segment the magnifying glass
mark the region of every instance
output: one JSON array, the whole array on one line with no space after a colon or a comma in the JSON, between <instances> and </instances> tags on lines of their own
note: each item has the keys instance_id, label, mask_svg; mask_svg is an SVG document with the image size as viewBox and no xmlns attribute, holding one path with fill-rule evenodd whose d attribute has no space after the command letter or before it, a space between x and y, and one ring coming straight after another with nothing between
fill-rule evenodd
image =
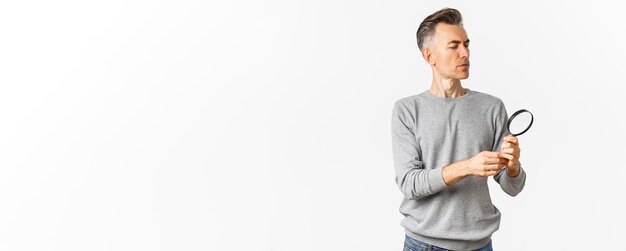
<instances>
[{"instance_id":1,"label":"magnifying glass","mask_svg":"<svg viewBox=\"0 0 626 251\"><path fill-rule=\"evenodd\" d=\"M514 136L518 136L523 134L531 128L533 121L533 117L532 113L525 109L522 109L512 114L507 123L507 128L508 132Z\"/></svg>"}]
</instances>

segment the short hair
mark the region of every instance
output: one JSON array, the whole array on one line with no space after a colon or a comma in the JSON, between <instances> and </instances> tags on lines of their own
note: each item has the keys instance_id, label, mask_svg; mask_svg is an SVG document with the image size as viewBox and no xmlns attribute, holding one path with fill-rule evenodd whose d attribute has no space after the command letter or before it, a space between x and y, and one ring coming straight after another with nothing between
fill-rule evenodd
<instances>
[{"instance_id":1,"label":"short hair","mask_svg":"<svg viewBox=\"0 0 626 251\"><path fill-rule=\"evenodd\" d=\"M444 8L430 15L423 20L418 29L416 34L417 40L417 44L420 51L424 50L424 45L432 40L433 36L435 32L435 28L437 24L442 22L447 24L458 25L462 26L462 17L461 13L457 10L452 8Z\"/></svg>"}]
</instances>

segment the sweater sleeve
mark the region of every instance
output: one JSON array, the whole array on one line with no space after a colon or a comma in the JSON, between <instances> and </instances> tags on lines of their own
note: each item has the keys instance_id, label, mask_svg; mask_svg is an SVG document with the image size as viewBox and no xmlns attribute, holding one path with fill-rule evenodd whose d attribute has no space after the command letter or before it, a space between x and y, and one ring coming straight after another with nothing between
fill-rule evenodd
<instances>
[{"instance_id":1,"label":"sweater sleeve","mask_svg":"<svg viewBox=\"0 0 626 251\"><path fill-rule=\"evenodd\" d=\"M418 199L440 192L448 186L443 182L442 168L432 169L426 168L422 160L421 155L414 130L415 116L406 105L396 101L392 112L391 129L393 158L395 171L395 181L406 198Z\"/></svg>"},{"instance_id":2,"label":"sweater sleeve","mask_svg":"<svg viewBox=\"0 0 626 251\"><path fill-rule=\"evenodd\" d=\"M524 170L521 165L521 160L520 163L520 170L519 174L515 177L509 177L506 172L506 168L504 168L497 174L493 176L494 180L499 184L502 190L511 196L515 196L521 192L525 186L526 174ZM505 107L501 99L498 106L495 110L495 118L494 123L496 135L492 151L499 152L502 143L505 136L509 134L506 128L506 124L508 120L508 115Z\"/></svg>"}]
</instances>

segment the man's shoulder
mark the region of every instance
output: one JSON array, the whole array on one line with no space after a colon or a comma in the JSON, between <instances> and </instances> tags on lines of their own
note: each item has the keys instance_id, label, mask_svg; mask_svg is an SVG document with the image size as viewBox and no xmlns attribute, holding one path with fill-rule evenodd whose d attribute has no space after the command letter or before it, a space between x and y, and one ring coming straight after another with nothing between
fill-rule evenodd
<instances>
[{"instance_id":1,"label":"man's shoulder","mask_svg":"<svg viewBox=\"0 0 626 251\"><path fill-rule=\"evenodd\" d=\"M405 106L410 104L414 104L416 100L420 99L423 94L424 93L417 93L419 94L415 94L408 96L402 97L398 99L394 102L394 106L396 106L400 105Z\"/></svg>"},{"instance_id":2,"label":"man's shoulder","mask_svg":"<svg viewBox=\"0 0 626 251\"><path fill-rule=\"evenodd\" d=\"M489 103L496 105L502 104L503 102L500 98L494 95L485 92L475 91L477 90L472 90L476 98L482 102Z\"/></svg>"}]
</instances>

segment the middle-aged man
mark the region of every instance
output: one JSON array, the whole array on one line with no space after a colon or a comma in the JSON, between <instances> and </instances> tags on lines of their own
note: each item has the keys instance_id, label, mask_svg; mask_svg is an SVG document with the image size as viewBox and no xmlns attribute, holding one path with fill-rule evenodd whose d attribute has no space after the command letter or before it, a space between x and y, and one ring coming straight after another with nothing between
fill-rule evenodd
<instances>
[{"instance_id":1,"label":"middle-aged man","mask_svg":"<svg viewBox=\"0 0 626 251\"><path fill-rule=\"evenodd\" d=\"M501 214L491 201L488 186L488 177L492 176L505 193L515 197L524 187L526 175L519 162L520 150L518 138L507 134L505 127L508 116L502 100L494 96L465 88L461 84L461 80L469 77L469 39L463 26L461 14L456 9L446 8L429 15L420 25L417 34L417 42L423 58L432 68L432 83L429 90L397 100L394 105L391 124L393 157L397 184L404 196L399 210L404 216L400 224L405 228L404 251L431 250L492 250L491 236L499 227Z\"/></svg>"}]
</instances>

